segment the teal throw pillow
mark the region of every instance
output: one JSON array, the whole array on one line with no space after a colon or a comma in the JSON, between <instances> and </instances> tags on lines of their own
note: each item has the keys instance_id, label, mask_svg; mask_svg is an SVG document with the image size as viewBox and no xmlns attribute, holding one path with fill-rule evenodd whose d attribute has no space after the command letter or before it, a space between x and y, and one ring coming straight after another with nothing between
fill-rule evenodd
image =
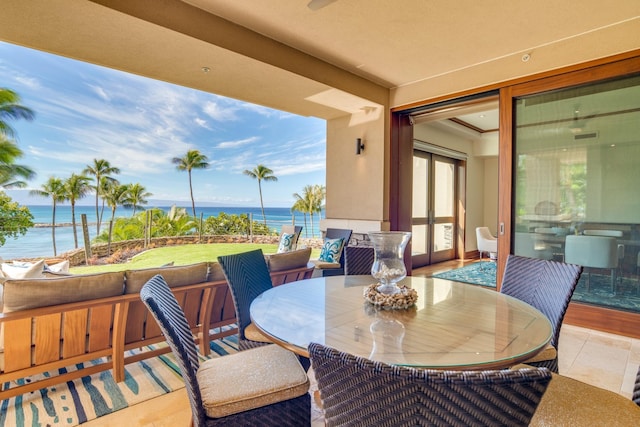
<instances>
[{"instance_id":1,"label":"teal throw pillow","mask_svg":"<svg viewBox=\"0 0 640 427\"><path fill-rule=\"evenodd\" d=\"M283 233L281 237L277 253L282 253L289 252L293 250L294 250L294 240L295 234L291 234Z\"/></svg>"},{"instance_id":2,"label":"teal throw pillow","mask_svg":"<svg viewBox=\"0 0 640 427\"><path fill-rule=\"evenodd\" d=\"M332 263L339 263L341 255L344 242L344 238L334 239L326 239L326 237L319 257L320 261Z\"/></svg>"}]
</instances>

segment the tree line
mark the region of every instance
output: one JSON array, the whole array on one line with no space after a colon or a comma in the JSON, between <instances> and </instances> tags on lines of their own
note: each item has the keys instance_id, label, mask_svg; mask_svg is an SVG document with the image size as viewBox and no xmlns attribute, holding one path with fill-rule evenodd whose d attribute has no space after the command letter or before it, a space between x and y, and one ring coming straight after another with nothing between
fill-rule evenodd
<instances>
[{"instance_id":1,"label":"tree line","mask_svg":"<svg viewBox=\"0 0 640 427\"><path fill-rule=\"evenodd\" d=\"M52 206L52 239L54 256L57 255L55 231L56 227L56 208L59 203L70 202L75 249L78 248L75 208L78 200L95 193L96 231L97 241L111 241L115 234L116 240L121 240L125 237L139 234L132 225L131 221L120 220L114 223L116 210L120 206L132 209L131 219L137 218L136 211L143 210L152 194L140 183L122 183L114 177L121 171L105 159L95 159L79 173L72 173L69 177L63 178L52 176L38 189L31 190L29 194L49 198ZM192 171L210 168L209 158L198 150L191 149L184 156L171 159L177 170L187 172L193 217L189 218L185 211L173 210L166 214L158 209L153 212L152 217L157 225L154 234L164 231L166 235L174 235L176 229L185 234L201 231L221 234L247 227L248 218L238 217L231 221L228 217L209 219L202 226L198 223L193 192ZM18 164L17 160L24 155L15 140L16 132L7 121L18 119L33 120L36 114L30 109L22 105L19 95L10 89L0 88L0 187L6 189L27 187L27 181L35 177L35 172L27 166ZM33 217L27 208L12 201L3 191L0 195L0 245L4 244L7 237L15 238L26 233L27 229L33 226ZM321 185L306 185L302 192L293 194L294 202L291 208L292 213L296 211L303 214L306 231L308 214L313 229L314 213L320 217L325 196L325 187ZM259 163L254 169L242 171L245 175L257 180L264 227L254 226L256 234L268 233L262 193L262 182L274 182L278 180L271 168ZM110 223L115 227L109 227L108 234L101 233L104 213L107 206L111 214ZM172 222L173 226L169 227L165 224ZM230 227L223 224L235 224ZM143 221L138 217L137 222Z\"/></svg>"}]
</instances>

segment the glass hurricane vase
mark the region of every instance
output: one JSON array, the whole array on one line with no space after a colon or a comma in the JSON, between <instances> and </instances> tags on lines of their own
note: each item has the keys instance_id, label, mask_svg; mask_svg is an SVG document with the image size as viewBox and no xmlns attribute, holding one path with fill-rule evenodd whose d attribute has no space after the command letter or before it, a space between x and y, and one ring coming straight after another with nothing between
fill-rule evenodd
<instances>
[{"instance_id":1,"label":"glass hurricane vase","mask_svg":"<svg viewBox=\"0 0 640 427\"><path fill-rule=\"evenodd\" d=\"M390 231L388 232L368 232L369 238L373 245L375 253L374 262L372 266L371 273L374 278L379 281L378 292L388 295L392 295L401 291L396 283L406 277L406 270L403 258L405 249L411 237L411 232Z\"/></svg>"}]
</instances>

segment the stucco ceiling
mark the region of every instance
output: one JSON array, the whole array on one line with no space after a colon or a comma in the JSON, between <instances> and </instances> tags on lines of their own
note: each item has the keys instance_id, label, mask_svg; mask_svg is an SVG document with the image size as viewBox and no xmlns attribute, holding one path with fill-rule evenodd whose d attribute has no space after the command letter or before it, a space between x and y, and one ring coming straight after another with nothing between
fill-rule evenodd
<instances>
[{"instance_id":1,"label":"stucco ceiling","mask_svg":"<svg viewBox=\"0 0 640 427\"><path fill-rule=\"evenodd\" d=\"M613 54L629 50L628 35L640 25L640 2L636 0L574 0L570 1L540 0L535 2L490 0L480 2L473 0L446 1L442 0L336 0L317 10L306 7L309 0L93 0L4 0L0 17L0 39L6 41L303 115L311 115L329 119L361 109L387 104L392 91L431 81L438 85L443 76L468 76L480 83L489 83L502 76L487 66L511 57L521 68L523 55L529 54L534 63L539 52L544 52L544 59L534 67L509 71L512 75L533 73L593 57L593 51ZM605 47L580 43L583 37L596 37Z\"/></svg>"}]
</instances>

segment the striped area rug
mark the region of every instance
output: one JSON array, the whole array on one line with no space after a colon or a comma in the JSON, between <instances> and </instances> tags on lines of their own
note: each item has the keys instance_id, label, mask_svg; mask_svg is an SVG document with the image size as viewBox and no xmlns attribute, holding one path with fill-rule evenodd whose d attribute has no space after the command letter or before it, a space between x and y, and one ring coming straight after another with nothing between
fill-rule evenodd
<instances>
[{"instance_id":1,"label":"striped area rug","mask_svg":"<svg viewBox=\"0 0 640 427\"><path fill-rule=\"evenodd\" d=\"M5 400L0 403L0 426L13 427L42 426L74 426L147 400L184 387L184 384L172 354L168 354L126 365L125 381L116 384L110 370ZM237 352L237 336L232 336L211 342L211 357L218 357ZM66 370L78 369L81 365L64 368ZM22 379L17 382L29 381L29 379ZM52 376L48 372L41 376ZM136 350L129 353L135 354Z\"/></svg>"}]
</instances>

